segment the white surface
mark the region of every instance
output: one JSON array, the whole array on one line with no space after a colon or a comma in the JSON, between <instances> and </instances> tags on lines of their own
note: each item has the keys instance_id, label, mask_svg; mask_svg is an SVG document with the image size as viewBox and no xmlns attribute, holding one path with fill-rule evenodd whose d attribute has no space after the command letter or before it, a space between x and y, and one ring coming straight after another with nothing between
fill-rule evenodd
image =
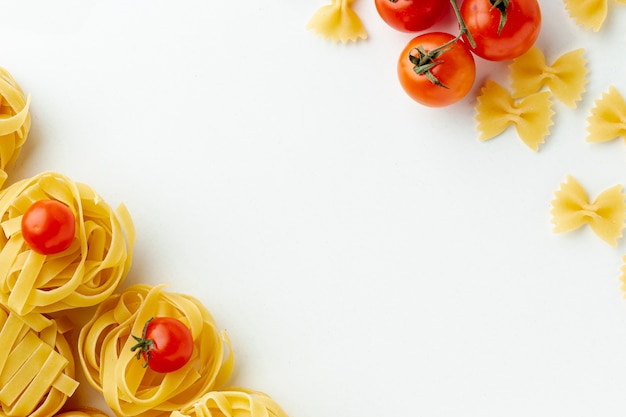
<instances>
[{"instance_id":1,"label":"white surface","mask_svg":"<svg viewBox=\"0 0 626 417\"><path fill-rule=\"evenodd\" d=\"M626 412L626 309L618 279L625 242L612 249L587 229L557 236L551 232L549 209L553 193L568 174L575 175L592 197L612 185L624 183L626 150L622 139L602 145L585 143L586 118L594 100L612 84L625 94L624 59L626 8L609 0L611 15L599 34L582 30L567 16L560 0L543 0L544 26L538 42L550 61L565 52L584 46L591 73L585 98L574 111L558 103L551 135L538 154L526 148L512 130L484 144L477 140L473 106L479 83L467 100L446 109L428 109L409 101L396 82L395 69L397 55L412 35L394 32L381 22L370 0L354 2L370 36L369 41L345 45L330 43L303 28L313 12L328 1L137 1L91 2L65 0L6 2L0 6L1 62L32 97L33 132L16 167L10 173L11 182L51 168L92 186L111 204L126 203L137 227L136 259L127 282L171 282L170 290L191 293L201 299L232 338L237 362L234 383L270 393L291 417L398 416L623 416ZM479 62L479 78L506 79L506 65ZM454 30L451 19L441 28Z\"/></svg>"}]
</instances>

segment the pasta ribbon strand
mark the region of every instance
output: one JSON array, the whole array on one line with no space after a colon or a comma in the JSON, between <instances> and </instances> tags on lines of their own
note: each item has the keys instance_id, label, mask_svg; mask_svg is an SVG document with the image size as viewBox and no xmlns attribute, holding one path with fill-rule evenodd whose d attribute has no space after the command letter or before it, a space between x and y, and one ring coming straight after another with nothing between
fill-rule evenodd
<instances>
[{"instance_id":1,"label":"pasta ribbon strand","mask_svg":"<svg viewBox=\"0 0 626 417\"><path fill-rule=\"evenodd\" d=\"M264 393L239 387L234 387L219 391L213 391L206 394L185 408L172 412L171 417L287 417L287 415L282 409L271 397Z\"/></svg>"},{"instance_id":2,"label":"pasta ribbon strand","mask_svg":"<svg viewBox=\"0 0 626 417\"><path fill-rule=\"evenodd\" d=\"M323 6L317 10L307 24L306 28L313 30L324 37L336 42L343 42L354 41L367 38L367 33L357 13L351 7L351 3L355 0L332 0L331 4Z\"/></svg>"},{"instance_id":3,"label":"pasta ribbon strand","mask_svg":"<svg viewBox=\"0 0 626 417\"><path fill-rule=\"evenodd\" d=\"M549 92L545 91L534 93L517 102L506 89L492 80L487 80L481 91L476 108L477 113L474 119L478 122L479 140L484 141L494 138L504 132L510 124L514 125L521 140L530 148L535 151L539 150L539 145L544 143L546 136L550 134L549 127L553 124L552 119L553 111Z\"/></svg>"},{"instance_id":4,"label":"pasta ribbon strand","mask_svg":"<svg viewBox=\"0 0 626 417\"><path fill-rule=\"evenodd\" d=\"M539 91L545 84L556 98L571 108L576 108L576 102L582 100L582 94L588 81L586 77L588 71L586 67L587 60L583 57L584 49L577 49L564 54L557 58L552 65L548 65L542 51L534 45L529 51L514 60L510 65L510 74L513 98L520 98Z\"/></svg>"},{"instance_id":5,"label":"pasta ribbon strand","mask_svg":"<svg viewBox=\"0 0 626 417\"><path fill-rule=\"evenodd\" d=\"M590 115L587 119L588 124L587 129L588 132L587 141L592 142L606 142L621 137L626 140L626 103L623 97L615 87L611 86L608 92L603 93L602 97L596 100L590 111Z\"/></svg>"},{"instance_id":6,"label":"pasta ribbon strand","mask_svg":"<svg viewBox=\"0 0 626 417\"><path fill-rule=\"evenodd\" d=\"M616 246L618 239L622 237L622 231L625 225L626 215L626 196L623 192L620 184L605 190L598 195L594 201L590 202L585 190L573 176L568 175L566 180L555 193L555 197L552 201L552 222L554 226L553 232L558 233L571 231L588 224L595 233L603 240L612 246Z\"/></svg>"},{"instance_id":7,"label":"pasta ribbon strand","mask_svg":"<svg viewBox=\"0 0 626 417\"><path fill-rule=\"evenodd\" d=\"M233 370L234 358L229 339L225 332L220 331L208 310L196 299L188 295L167 292L163 290L164 285L152 286L136 284L111 297L98 306L94 315L79 333L78 344L79 360L87 380L96 390L102 393L107 404L117 415L154 417L169 416L172 411L182 409L210 391L222 387L228 380ZM145 324L150 318L160 316L173 317L187 325L191 331L194 342L194 352L188 363L176 371L167 373L158 373L143 365L131 348L137 342L130 336L140 334Z\"/></svg>"}]
</instances>

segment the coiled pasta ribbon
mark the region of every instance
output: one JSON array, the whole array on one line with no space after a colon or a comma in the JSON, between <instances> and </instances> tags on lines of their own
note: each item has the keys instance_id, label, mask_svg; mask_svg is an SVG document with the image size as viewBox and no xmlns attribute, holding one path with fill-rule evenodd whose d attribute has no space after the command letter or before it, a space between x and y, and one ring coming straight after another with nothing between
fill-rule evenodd
<instances>
[{"instance_id":1,"label":"coiled pasta ribbon","mask_svg":"<svg viewBox=\"0 0 626 417\"><path fill-rule=\"evenodd\" d=\"M172 412L171 417L287 417L287 415L275 401L266 394L241 388L230 388L223 391L213 391L206 394L193 403L181 410Z\"/></svg>"},{"instance_id":2,"label":"coiled pasta ribbon","mask_svg":"<svg viewBox=\"0 0 626 417\"><path fill-rule=\"evenodd\" d=\"M94 388L102 393L106 402L118 416L168 416L172 411L184 408L205 394L224 385L232 373L234 359L228 336L219 330L209 311L196 299L188 295L165 292L162 285L153 287L146 285L137 284L111 297L99 305L94 316L80 331L78 343L79 359L87 379ZM130 335L140 335L146 322L151 318L161 316L172 317L180 320L190 328L194 342L194 351L188 363L176 371L167 373L158 373L143 365L143 361L137 360L130 348L137 343Z\"/></svg>"},{"instance_id":3,"label":"coiled pasta ribbon","mask_svg":"<svg viewBox=\"0 0 626 417\"><path fill-rule=\"evenodd\" d=\"M331 4L319 8L309 21L306 27L313 30L324 37L329 39L335 42L339 41L341 42L356 41L360 38L367 39L367 33L359 17L350 5L355 0L332 0Z\"/></svg>"},{"instance_id":4,"label":"coiled pasta ribbon","mask_svg":"<svg viewBox=\"0 0 626 417\"><path fill-rule=\"evenodd\" d=\"M487 80L481 91L476 108L477 113L475 119L478 123L477 127L480 133L479 140L483 141L494 138L506 130L509 125L514 125L520 138L527 146L536 151L539 149L539 145L544 143L545 137L550 134L549 127L553 124L552 119L553 111L549 92L545 91L534 93L518 101L503 87L494 81Z\"/></svg>"},{"instance_id":5,"label":"coiled pasta ribbon","mask_svg":"<svg viewBox=\"0 0 626 417\"><path fill-rule=\"evenodd\" d=\"M78 410L65 411L56 415L55 417L109 417L105 413L99 410L95 409L82 408Z\"/></svg>"},{"instance_id":6,"label":"coiled pasta ribbon","mask_svg":"<svg viewBox=\"0 0 626 417\"><path fill-rule=\"evenodd\" d=\"M78 382L74 380L75 365L72 351L67 341L54 321L41 332L34 331L18 315L0 305L0 343L3 349L0 359L0 417L50 417L60 409L77 388Z\"/></svg>"},{"instance_id":7,"label":"coiled pasta ribbon","mask_svg":"<svg viewBox=\"0 0 626 417\"><path fill-rule=\"evenodd\" d=\"M583 56L585 49L577 49L564 54L557 58L552 65L548 65L544 55L538 47L534 46L528 51L510 64L510 74L513 98L520 98L539 91L544 85L548 87L554 96L563 103L572 108L576 108L576 102L581 100L587 81L586 76L588 72L586 65L586 60Z\"/></svg>"},{"instance_id":8,"label":"coiled pasta ribbon","mask_svg":"<svg viewBox=\"0 0 626 417\"><path fill-rule=\"evenodd\" d=\"M591 114L587 119L588 125L587 130L588 132L587 141L592 142L606 142L621 137L626 141L626 103L623 97L615 87L611 86L608 92L604 93L601 98L596 100L591 110Z\"/></svg>"},{"instance_id":9,"label":"coiled pasta ribbon","mask_svg":"<svg viewBox=\"0 0 626 417\"><path fill-rule=\"evenodd\" d=\"M19 181L0 192L0 302L20 315L37 331L50 323L42 314L55 312L71 308L92 306L98 304L114 292L125 277L130 267L135 236L132 220L125 207L121 204L114 212L90 186L74 182L59 173L45 172L32 178ZM68 250L52 255L43 255L31 250L22 237L21 220L23 214L33 202L41 199L55 199L67 205L74 213L77 221L75 238Z\"/></svg>"},{"instance_id":10,"label":"coiled pasta ribbon","mask_svg":"<svg viewBox=\"0 0 626 417\"><path fill-rule=\"evenodd\" d=\"M566 9L575 21L586 29L591 29L596 32L599 31L607 16L608 12L608 0L564 0ZM626 0L616 0L617 3L626 4Z\"/></svg>"},{"instance_id":11,"label":"coiled pasta ribbon","mask_svg":"<svg viewBox=\"0 0 626 417\"><path fill-rule=\"evenodd\" d=\"M587 194L583 188L573 176L568 175L566 180L555 193L555 197L552 202L552 222L556 233L571 231L588 224L597 235L612 246L616 246L618 238L622 238L622 231L625 225L626 215L626 197L622 191L622 185L617 185L601 192L593 202L589 201Z\"/></svg>"},{"instance_id":12,"label":"coiled pasta ribbon","mask_svg":"<svg viewBox=\"0 0 626 417\"><path fill-rule=\"evenodd\" d=\"M30 96L26 98L21 88L9 73L4 68L0 68L0 187L3 185L7 177L6 169L16 160L20 153L22 146L26 140L31 126L31 119L29 110L30 102Z\"/></svg>"}]
</instances>

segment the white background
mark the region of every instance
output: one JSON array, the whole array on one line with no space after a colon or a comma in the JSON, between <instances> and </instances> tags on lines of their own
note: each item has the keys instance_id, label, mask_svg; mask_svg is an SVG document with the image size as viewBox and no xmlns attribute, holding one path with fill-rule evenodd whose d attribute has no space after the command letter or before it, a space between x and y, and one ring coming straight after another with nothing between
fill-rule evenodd
<instances>
[{"instance_id":1,"label":"white background","mask_svg":"<svg viewBox=\"0 0 626 417\"><path fill-rule=\"evenodd\" d=\"M412 102L400 89L394 72L398 54L412 35L395 32L382 23L371 0L354 2L370 36L367 41L336 45L305 29L306 22L326 0L156 1L21 1L0 2L0 62L32 97L32 132L18 163L9 173L10 182L52 169L93 186L111 205L126 203L137 226L136 258L126 284L171 282L169 290L194 294L207 306L232 339L237 363L233 383L270 393L291 417L464 416L624 416L626 412L626 305L618 278L626 243L613 248L586 229L559 235L551 233L550 200L568 173L577 178L592 198L608 187L626 182L624 140L595 145L585 141L586 118L594 101L613 84L625 95L626 8L610 0L610 16L599 33L583 30L568 17L560 0L541 0L545 22L538 42L549 62L565 52L583 47L589 60L590 82L577 110L556 103L551 135L538 153L527 148L512 130L488 142L479 142L473 118L476 93L485 78L506 82L507 65L479 62L476 87L464 101L444 109L429 109ZM74 401L98 404L100 399L83 390ZM437 27L454 32L453 17Z\"/></svg>"}]
</instances>

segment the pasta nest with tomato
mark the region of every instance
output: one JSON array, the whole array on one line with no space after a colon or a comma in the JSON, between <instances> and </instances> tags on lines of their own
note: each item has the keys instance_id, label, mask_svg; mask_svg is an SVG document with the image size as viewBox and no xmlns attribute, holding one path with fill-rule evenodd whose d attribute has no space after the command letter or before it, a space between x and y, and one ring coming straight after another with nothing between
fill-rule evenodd
<instances>
[{"instance_id":1,"label":"pasta nest with tomato","mask_svg":"<svg viewBox=\"0 0 626 417\"><path fill-rule=\"evenodd\" d=\"M0 345L4 348L0 360L0 417L49 417L55 414L65 403L68 397L72 395L78 386L75 376L75 364L72 350L64 335L68 327L53 320L50 325L40 332L34 330L15 313L0 304Z\"/></svg>"},{"instance_id":2,"label":"pasta nest with tomato","mask_svg":"<svg viewBox=\"0 0 626 417\"><path fill-rule=\"evenodd\" d=\"M33 328L40 330L50 323L45 314L73 308L94 306L108 298L124 279L130 267L135 236L134 226L127 210L122 204L115 211L90 187L54 172L45 172L31 178L19 181L0 191L0 302L23 317ZM69 209L75 220L74 233L70 238L67 249L51 254L43 254L36 251L26 242L22 222L24 213L36 203L43 201L60 202Z\"/></svg>"},{"instance_id":3,"label":"pasta nest with tomato","mask_svg":"<svg viewBox=\"0 0 626 417\"><path fill-rule=\"evenodd\" d=\"M227 334L219 330L210 312L196 299L190 295L167 292L163 290L164 285L153 286L136 284L109 298L98 306L94 315L81 329L78 339L78 357L87 380L97 391L101 392L108 406L119 416L169 416L172 411L179 410L192 404L207 393L224 385L232 373L235 361ZM178 320L190 329L193 351L188 361L180 368L171 372L158 372L145 365L145 361L138 357L133 349L137 340L131 336L142 335L147 323L155 317L166 317Z\"/></svg>"},{"instance_id":4,"label":"pasta nest with tomato","mask_svg":"<svg viewBox=\"0 0 626 417\"><path fill-rule=\"evenodd\" d=\"M4 183L7 177L5 170L16 160L20 153L22 146L26 140L31 126L31 118L29 110L30 101L30 97L26 97L21 88L8 71L0 67L0 186Z\"/></svg>"},{"instance_id":5,"label":"pasta nest with tomato","mask_svg":"<svg viewBox=\"0 0 626 417\"><path fill-rule=\"evenodd\" d=\"M181 410L172 413L170 417L287 417L287 415L277 403L265 393L249 390L237 387L221 391L213 391L206 394L195 402Z\"/></svg>"}]
</instances>

